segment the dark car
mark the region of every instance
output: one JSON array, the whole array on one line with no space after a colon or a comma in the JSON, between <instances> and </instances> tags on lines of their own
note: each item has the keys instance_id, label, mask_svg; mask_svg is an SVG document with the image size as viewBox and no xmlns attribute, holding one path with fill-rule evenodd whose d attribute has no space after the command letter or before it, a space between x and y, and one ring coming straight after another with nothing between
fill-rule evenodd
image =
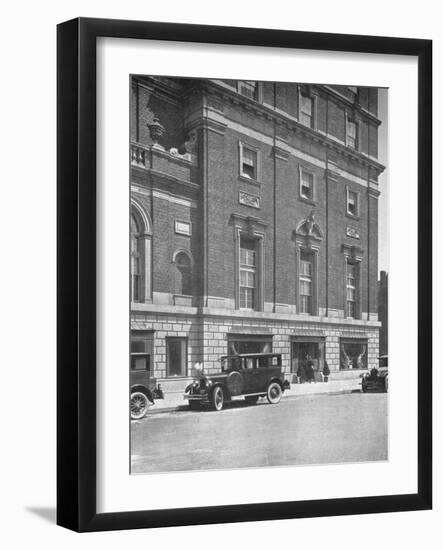
<instances>
[{"instance_id":1,"label":"dark car","mask_svg":"<svg viewBox=\"0 0 443 550\"><path fill-rule=\"evenodd\" d=\"M383 391L388 392L388 355L383 356L379 357L379 367L371 369L370 371L362 375L362 392L373 391Z\"/></svg>"},{"instance_id":2,"label":"dark car","mask_svg":"<svg viewBox=\"0 0 443 550\"><path fill-rule=\"evenodd\" d=\"M149 406L153 404L155 399L163 399L164 396L160 386L155 379L150 376L150 356L141 354L133 354L131 358L130 387L130 403L131 419L136 420L143 418L148 410Z\"/></svg>"},{"instance_id":3,"label":"dark car","mask_svg":"<svg viewBox=\"0 0 443 550\"><path fill-rule=\"evenodd\" d=\"M190 409L198 409L203 404L210 404L215 410L220 411L226 402L241 396L249 403L256 403L259 397L266 396L270 403L275 404L279 402L284 391L290 387L289 382L285 380L281 365L281 354L258 353L260 354L243 354L221 357L221 373L208 375L202 374L186 388L184 398L189 400Z\"/></svg>"}]
</instances>

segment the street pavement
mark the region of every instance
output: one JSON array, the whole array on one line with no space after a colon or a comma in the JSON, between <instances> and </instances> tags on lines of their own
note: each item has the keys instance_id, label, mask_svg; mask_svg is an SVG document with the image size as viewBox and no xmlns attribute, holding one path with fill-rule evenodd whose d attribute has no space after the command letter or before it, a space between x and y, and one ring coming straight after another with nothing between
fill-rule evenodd
<instances>
[{"instance_id":1,"label":"street pavement","mask_svg":"<svg viewBox=\"0 0 443 550\"><path fill-rule=\"evenodd\" d=\"M233 402L220 412L208 409L200 411L177 410L157 415L150 415L131 424L132 473L162 472L292 465L371 461L387 460L387 407L388 393L349 393L338 395L314 395L284 400L275 406L262 399L257 405L246 405L243 401Z\"/></svg>"}]
</instances>

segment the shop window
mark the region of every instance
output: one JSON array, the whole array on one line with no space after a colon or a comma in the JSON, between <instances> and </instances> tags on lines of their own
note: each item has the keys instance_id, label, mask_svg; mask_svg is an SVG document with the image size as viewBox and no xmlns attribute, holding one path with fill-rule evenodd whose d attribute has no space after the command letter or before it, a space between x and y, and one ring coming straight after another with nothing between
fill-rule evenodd
<instances>
[{"instance_id":1,"label":"shop window","mask_svg":"<svg viewBox=\"0 0 443 550\"><path fill-rule=\"evenodd\" d=\"M366 339L342 339L340 341L340 369L344 370L349 369L367 369L367 349L368 345Z\"/></svg>"},{"instance_id":2,"label":"shop window","mask_svg":"<svg viewBox=\"0 0 443 550\"><path fill-rule=\"evenodd\" d=\"M167 372L168 376L172 377L177 376L186 376L187 356L187 338L166 337Z\"/></svg>"}]
</instances>

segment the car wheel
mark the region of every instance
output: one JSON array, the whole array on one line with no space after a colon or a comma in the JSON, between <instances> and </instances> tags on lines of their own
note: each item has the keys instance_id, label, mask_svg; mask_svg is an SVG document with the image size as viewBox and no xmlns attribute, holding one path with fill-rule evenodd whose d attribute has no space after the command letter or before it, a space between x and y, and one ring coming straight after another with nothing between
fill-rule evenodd
<instances>
[{"instance_id":1,"label":"car wheel","mask_svg":"<svg viewBox=\"0 0 443 550\"><path fill-rule=\"evenodd\" d=\"M224 403L224 395L223 388L220 386L216 386L213 391L212 394L212 404L213 408L217 411L221 411L223 407Z\"/></svg>"},{"instance_id":2,"label":"car wheel","mask_svg":"<svg viewBox=\"0 0 443 550\"><path fill-rule=\"evenodd\" d=\"M256 404L259 396L246 396L245 399L245 401L249 404Z\"/></svg>"},{"instance_id":3,"label":"car wheel","mask_svg":"<svg viewBox=\"0 0 443 550\"><path fill-rule=\"evenodd\" d=\"M386 376L385 379L385 391L388 392L388 376Z\"/></svg>"},{"instance_id":4,"label":"car wheel","mask_svg":"<svg viewBox=\"0 0 443 550\"><path fill-rule=\"evenodd\" d=\"M276 404L280 402L282 395L282 390L281 385L276 382L272 382L268 387L267 392L267 398L270 404Z\"/></svg>"},{"instance_id":5,"label":"car wheel","mask_svg":"<svg viewBox=\"0 0 443 550\"><path fill-rule=\"evenodd\" d=\"M196 411L196 410L200 410L201 406L201 404L199 401L193 400L189 400L189 405L190 409Z\"/></svg>"},{"instance_id":6,"label":"car wheel","mask_svg":"<svg viewBox=\"0 0 443 550\"><path fill-rule=\"evenodd\" d=\"M138 420L144 417L148 410L149 406L149 401L147 396L142 392L133 392L131 395L130 401L131 419Z\"/></svg>"}]
</instances>

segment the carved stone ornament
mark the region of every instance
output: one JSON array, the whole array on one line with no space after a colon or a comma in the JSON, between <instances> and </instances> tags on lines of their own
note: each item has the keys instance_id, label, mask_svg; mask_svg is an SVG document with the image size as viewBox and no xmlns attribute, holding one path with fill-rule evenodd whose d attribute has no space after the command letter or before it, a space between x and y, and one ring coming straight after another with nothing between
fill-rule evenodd
<instances>
[{"instance_id":1,"label":"carved stone ornament","mask_svg":"<svg viewBox=\"0 0 443 550\"><path fill-rule=\"evenodd\" d=\"M152 123L147 124L150 134L150 136L152 140L154 145L158 145L160 140L165 133L165 127L160 123L159 118L155 116Z\"/></svg>"},{"instance_id":2,"label":"carved stone ornament","mask_svg":"<svg viewBox=\"0 0 443 550\"><path fill-rule=\"evenodd\" d=\"M311 212L306 219L299 223L295 231L296 236L303 237L319 241L323 240L323 236L319 226L315 221L314 215L314 211Z\"/></svg>"}]
</instances>

